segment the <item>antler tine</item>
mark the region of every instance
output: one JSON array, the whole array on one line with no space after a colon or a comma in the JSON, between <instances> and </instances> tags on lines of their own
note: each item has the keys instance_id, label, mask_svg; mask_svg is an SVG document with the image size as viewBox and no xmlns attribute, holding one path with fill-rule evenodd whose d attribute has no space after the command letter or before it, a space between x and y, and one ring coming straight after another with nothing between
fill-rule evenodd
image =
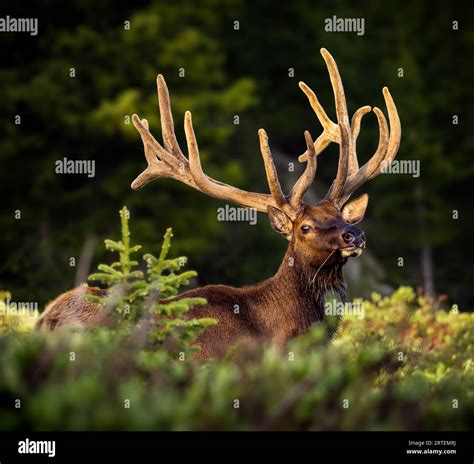
<instances>
[{"instance_id":1,"label":"antler tine","mask_svg":"<svg viewBox=\"0 0 474 464\"><path fill-rule=\"evenodd\" d=\"M182 152L177 141L174 129L174 125L169 94L167 85L163 75L159 74L156 79L157 83L157 89L161 122L163 141L165 149L172 153L177 158L182 162L187 163L187 159Z\"/></svg>"},{"instance_id":2,"label":"antler tine","mask_svg":"<svg viewBox=\"0 0 474 464\"><path fill-rule=\"evenodd\" d=\"M265 168L268 183L271 194L277 205L282 209L288 203L282 191L278 176L271 152L268 141L268 137L264 129L260 129L258 132L260 144L260 148Z\"/></svg>"},{"instance_id":3,"label":"antler tine","mask_svg":"<svg viewBox=\"0 0 474 464\"><path fill-rule=\"evenodd\" d=\"M401 124L397 109L389 90L387 87L383 87L383 94L388 113L390 125L390 134L387 151L383 163L389 163L395 158L398 151L400 145L401 135ZM380 173L380 169L375 173L370 177L372 178Z\"/></svg>"},{"instance_id":4,"label":"antler tine","mask_svg":"<svg viewBox=\"0 0 474 464\"><path fill-rule=\"evenodd\" d=\"M289 201L291 206L296 209L298 208L304 195L312 184L317 170L317 157L315 145L309 132L306 130L304 134L307 147L307 151L308 155L306 160L307 162L306 168L304 172L293 187L290 193L290 199Z\"/></svg>"},{"instance_id":5,"label":"antler tine","mask_svg":"<svg viewBox=\"0 0 474 464\"><path fill-rule=\"evenodd\" d=\"M144 137L142 136L142 140L144 147L144 151L148 166L146 170L142 172L132 184L132 188L136 189L141 187L154 178L171 174L171 169L163 162L159 161ZM149 127L147 119L142 119L141 124L147 131Z\"/></svg>"},{"instance_id":6,"label":"antler tine","mask_svg":"<svg viewBox=\"0 0 474 464\"><path fill-rule=\"evenodd\" d=\"M364 183L380 174L383 164L391 162L395 157L399 148L401 136L401 125L396 106L387 87L383 87L383 93L388 112L390 124L390 130L383 112L375 106L374 111L377 117L380 131L378 148L372 158L361 168L351 175L347 180L344 192L338 202L341 205L345 203L356 189L357 189ZM358 129L353 125L353 130Z\"/></svg>"},{"instance_id":7,"label":"antler tine","mask_svg":"<svg viewBox=\"0 0 474 464\"><path fill-rule=\"evenodd\" d=\"M323 128L323 133L315 140L314 146L316 154L320 154L331 142L339 143L339 133L337 125L333 122L330 119L321 105L316 95L312 89L303 82L299 82L299 86L307 97L313 110L315 113ZM300 163L306 161L308 156L308 150L306 150L299 158Z\"/></svg>"},{"instance_id":8,"label":"antler tine","mask_svg":"<svg viewBox=\"0 0 474 464\"><path fill-rule=\"evenodd\" d=\"M169 177L173 170L179 169L179 161L165 150L150 133L148 127L148 121L145 119L141 120L138 115L134 114L132 117L133 124L140 134L143 144L144 144L145 154L148 166L132 183L132 189L138 189L142 187L152 179L162 177Z\"/></svg>"},{"instance_id":9,"label":"antler tine","mask_svg":"<svg viewBox=\"0 0 474 464\"><path fill-rule=\"evenodd\" d=\"M325 198L326 200L335 201L337 202L343 193L345 184L347 179L350 149L349 145L350 137L350 132L346 126L346 125L341 122L339 126L340 131L339 158L337 174L335 179Z\"/></svg>"},{"instance_id":10,"label":"antler tine","mask_svg":"<svg viewBox=\"0 0 474 464\"><path fill-rule=\"evenodd\" d=\"M361 121L364 115L370 112L373 109L369 106L365 106L360 108L354 113L351 124L352 130L352 144L349 159L349 163L348 176L352 175L355 172L359 169L359 165L356 150L356 143L360 130Z\"/></svg>"},{"instance_id":11,"label":"antler tine","mask_svg":"<svg viewBox=\"0 0 474 464\"><path fill-rule=\"evenodd\" d=\"M346 100L342 81L336 62L330 53L324 48L321 49L321 54L326 63L328 70L334 94L337 118L339 124L343 123L346 128L350 128L350 124L348 114Z\"/></svg>"},{"instance_id":12,"label":"antler tine","mask_svg":"<svg viewBox=\"0 0 474 464\"><path fill-rule=\"evenodd\" d=\"M386 156L388 147L389 137L389 131L386 119L382 111L375 106L373 110L378 120L379 128L379 141L377 149L375 153L369 161L348 178L343 193L338 200L339 205L344 204L352 194L358 188L369 179L376 174Z\"/></svg>"},{"instance_id":13,"label":"antler tine","mask_svg":"<svg viewBox=\"0 0 474 464\"><path fill-rule=\"evenodd\" d=\"M189 156L190 171L198 189L204 193L219 199L229 200L235 203L248 207L254 208L261 212L267 212L269 205L278 207L273 197L267 194L260 194L244 191L235 187L219 182L205 175L202 169L198 147L193 127L191 114L188 110L185 114L185 130Z\"/></svg>"},{"instance_id":14,"label":"antler tine","mask_svg":"<svg viewBox=\"0 0 474 464\"><path fill-rule=\"evenodd\" d=\"M355 154L352 139L352 132L347 109L346 99L341 77L336 63L331 54L325 48L321 48L321 53L326 64L332 85L335 102L337 119L339 127L340 137L339 141L340 147L339 161L337 174L335 179L325 198L328 200L337 200L342 193L344 188L348 173L351 154Z\"/></svg>"}]
</instances>

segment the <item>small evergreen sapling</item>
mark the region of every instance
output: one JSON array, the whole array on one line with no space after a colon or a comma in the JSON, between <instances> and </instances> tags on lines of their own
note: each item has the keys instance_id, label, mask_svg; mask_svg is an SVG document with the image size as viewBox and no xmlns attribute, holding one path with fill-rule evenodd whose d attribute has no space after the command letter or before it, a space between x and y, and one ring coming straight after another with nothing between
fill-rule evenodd
<instances>
[{"instance_id":1,"label":"small evergreen sapling","mask_svg":"<svg viewBox=\"0 0 474 464\"><path fill-rule=\"evenodd\" d=\"M121 241L105 240L106 249L119 254L119 260L109 265L101 264L97 267L100 272L91 275L88 280L101 282L106 286L107 297L89 295L88 299L111 309L115 309L121 319L138 325L145 321L149 322L151 339L158 345L174 346L182 350L195 350L191 343L206 327L218 322L211 318L187 319L186 314L193 306L207 304L204 298L184 298L174 301L168 301L178 294L180 287L189 284L189 279L197 275L195 271L179 272L187 261L187 257L167 258L171 245L172 231L169 227L165 234L159 258L147 252L143 257L147 267L145 272L138 269L139 262L133 259L132 255L141 249L141 245L130 245L129 210L124 206L120 212L122 237Z\"/></svg>"},{"instance_id":2,"label":"small evergreen sapling","mask_svg":"<svg viewBox=\"0 0 474 464\"><path fill-rule=\"evenodd\" d=\"M107 286L108 296L106 297L89 296L88 300L112 306L126 319L135 320L139 312L139 304L135 304L136 300L144 297L147 293L146 282L142 271L134 269L139 265L138 261L132 259L132 255L142 249L141 245L130 246L129 211L125 206L120 211L122 241L105 240L105 249L119 253L119 261L114 262L110 265L102 264L98 266L99 273L95 273L89 276L89 280L94 281L98 281Z\"/></svg>"}]
</instances>

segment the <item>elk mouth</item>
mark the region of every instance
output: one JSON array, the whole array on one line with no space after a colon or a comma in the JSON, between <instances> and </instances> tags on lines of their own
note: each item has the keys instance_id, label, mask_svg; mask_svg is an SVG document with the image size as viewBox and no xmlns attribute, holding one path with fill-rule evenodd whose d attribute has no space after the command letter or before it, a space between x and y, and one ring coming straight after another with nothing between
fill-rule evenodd
<instances>
[{"instance_id":1,"label":"elk mouth","mask_svg":"<svg viewBox=\"0 0 474 464\"><path fill-rule=\"evenodd\" d=\"M341 248L339 249L342 257L345 258L352 257L356 257L360 256L364 247L365 246L348 246L350 247Z\"/></svg>"}]
</instances>

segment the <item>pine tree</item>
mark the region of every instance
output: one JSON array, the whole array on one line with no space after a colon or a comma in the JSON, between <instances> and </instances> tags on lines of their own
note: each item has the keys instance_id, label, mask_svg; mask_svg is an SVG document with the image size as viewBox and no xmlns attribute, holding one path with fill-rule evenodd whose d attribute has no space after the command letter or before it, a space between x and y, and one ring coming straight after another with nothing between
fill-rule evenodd
<instances>
[{"instance_id":1,"label":"pine tree","mask_svg":"<svg viewBox=\"0 0 474 464\"><path fill-rule=\"evenodd\" d=\"M190 344L207 326L217 323L214 319L207 318L193 319L186 318L186 314L193 306L207 304L204 298L183 298L176 301L166 301L178 294L180 287L189 284L189 279L198 275L195 271L180 271L187 262L187 257L168 258L173 230L169 227L165 234L159 258L149 253L144 255L143 259L146 263L146 273L138 269L139 262L131 256L143 248L139 245L131 245L129 222L130 212L125 206L120 212L121 224L121 241L105 240L105 246L107 250L118 253L119 259L111 264L101 264L97 267L100 272L92 274L88 280L100 282L106 286L107 297L89 295L88 300L96 302L117 313L119 322L128 322L134 325L149 323L151 339L158 345L173 344L181 350L191 350L198 349Z\"/></svg>"}]
</instances>

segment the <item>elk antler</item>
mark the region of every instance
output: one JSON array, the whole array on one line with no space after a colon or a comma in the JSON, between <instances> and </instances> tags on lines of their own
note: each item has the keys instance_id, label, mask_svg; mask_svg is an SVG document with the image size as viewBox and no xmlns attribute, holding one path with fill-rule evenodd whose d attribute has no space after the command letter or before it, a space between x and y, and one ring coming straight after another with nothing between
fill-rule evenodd
<instances>
[{"instance_id":1,"label":"elk antler","mask_svg":"<svg viewBox=\"0 0 474 464\"><path fill-rule=\"evenodd\" d=\"M336 63L327 50L323 48L321 52L328 69L335 99L337 124L331 121L322 107L313 91L301 81L299 85L308 98L311 106L323 127L323 133L313 142L309 132L305 132L307 149L298 161L307 163L304 172L295 184L287 197L283 194L268 142L267 134L263 129L259 129L260 148L264 163L270 194L248 192L212 179L203 172L190 112L186 111L184 124L188 151L188 158L183 154L175 135L168 88L162 75L157 76L158 95L163 139L163 146L150 134L147 119L140 119L135 113L132 118L134 124L141 136L148 166L132 183L133 190L140 188L150 181L161 177L176 179L210 196L229 201L264 212L271 206L281 209L293 220L297 217L303 206L302 198L313 182L317 166L317 156L332 142L339 143L340 151L337 175L326 197L340 206L367 180L380 174L382 162L393 160L399 147L401 132L400 123L395 105L386 87L383 92L388 110L391 130L388 138L388 127L384 115L378 108L374 108L380 127L379 145L375 154L362 168L358 167L355 143L358 136L362 117L372 109L367 105L357 110L352 119L352 126L349 120L343 86Z\"/></svg>"},{"instance_id":2,"label":"elk antler","mask_svg":"<svg viewBox=\"0 0 474 464\"><path fill-rule=\"evenodd\" d=\"M150 134L147 119L140 119L135 113L132 118L134 125L139 132L143 141L145 154L148 166L132 183L132 189L139 189L151 180L163 177L178 180L210 196L229 201L264 212L271 206L279 208L286 212L293 220L300 211L300 200L313 181L316 170L316 156L313 149L313 142L308 132L304 134L310 151L305 171L296 183L293 190L288 199L283 194L268 142L267 134L263 129L259 130L260 146L271 195L245 191L213 179L205 174L202 169L198 147L190 112L186 111L184 124L188 151L187 159L179 147L175 134L168 90L166 83L162 75L158 75L157 80L158 95L163 137L163 146Z\"/></svg>"},{"instance_id":3,"label":"elk antler","mask_svg":"<svg viewBox=\"0 0 474 464\"><path fill-rule=\"evenodd\" d=\"M320 104L314 92L303 82L299 83L300 87L306 95L317 117L324 129L322 134L316 140L314 147L317 154L321 153L331 141L340 144L340 153L337 176L325 198L334 201L338 206L342 206L352 194L357 189L366 181L375 177L380 174L382 165L393 160L398 150L401 136L401 125L395 104L387 88L382 89L389 116L390 126L390 136L386 119L381 110L377 107L373 109L378 121L380 134L378 148L370 160L363 166L359 168L355 144L360 131L361 120L364 115L371 111L371 106L360 107L354 114L350 125L349 121L345 97L342 81L335 60L326 49L322 48L321 53L327 66L334 93L338 125L331 121ZM302 161L307 159L308 151L298 158Z\"/></svg>"}]
</instances>

